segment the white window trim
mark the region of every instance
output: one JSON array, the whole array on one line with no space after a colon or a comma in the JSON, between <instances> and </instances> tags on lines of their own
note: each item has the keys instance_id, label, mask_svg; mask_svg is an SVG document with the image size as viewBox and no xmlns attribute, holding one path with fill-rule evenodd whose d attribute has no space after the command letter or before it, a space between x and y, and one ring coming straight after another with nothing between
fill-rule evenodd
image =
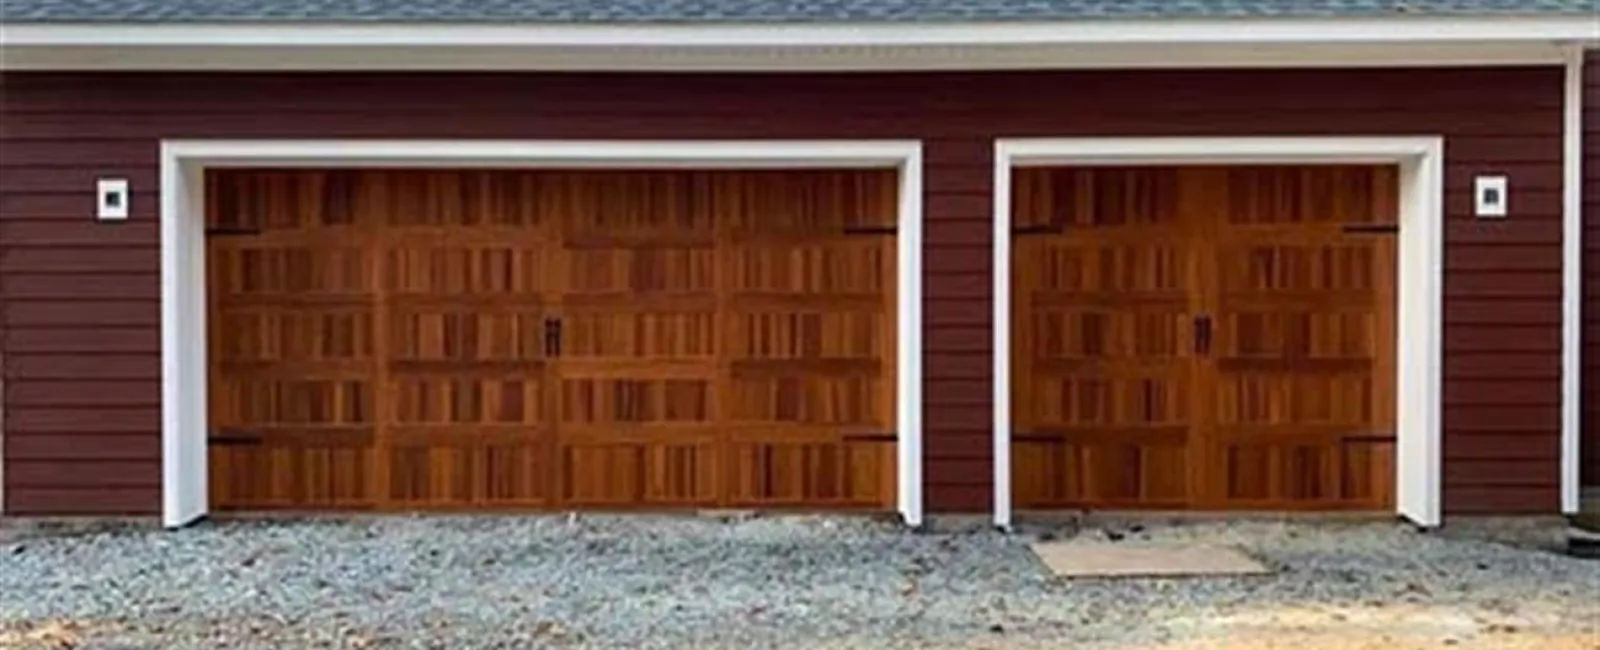
<instances>
[{"instance_id":1,"label":"white window trim","mask_svg":"<svg viewBox=\"0 0 1600 650\"><path fill-rule=\"evenodd\" d=\"M888 168L900 171L897 238L897 507L907 525L920 525L923 517L922 445L922 147L919 141L659 141L331 140L168 140L161 143L161 212L163 525L180 528L208 514L206 345L206 308L203 175L207 168L255 166L582 168Z\"/></svg>"},{"instance_id":2,"label":"white window trim","mask_svg":"<svg viewBox=\"0 0 1600 650\"><path fill-rule=\"evenodd\" d=\"M1060 139L1004 139L996 141L994 162L993 385L994 524L1007 529L1012 524L1011 481L1011 175L1014 167L1076 165L1312 164L1397 164L1400 168L1397 340L1406 342L1397 349L1397 514L1429 528L1441 523L1441 462L1443 223L1443 138L1436 135L1411 137L1070 138Z\"/></svg>"}]
</instances>

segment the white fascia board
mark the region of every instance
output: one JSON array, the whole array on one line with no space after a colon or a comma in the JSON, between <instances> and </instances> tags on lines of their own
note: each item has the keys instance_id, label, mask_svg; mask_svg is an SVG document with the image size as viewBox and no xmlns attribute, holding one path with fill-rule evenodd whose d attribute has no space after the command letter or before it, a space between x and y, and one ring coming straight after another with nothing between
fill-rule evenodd
<instances>
[{"instance_id":1,"label":"white fascia board","mask_svg":"<svg viewBox=\"0 0 1600 650\"><path fill-rule=\"evenodd\" d=\"M8 47L53 46L266 46L291 48L312 46L633 47L802 47L1092 44L1375 43L1544 41L1549 42L1600 42L1600 21L1591 16L1511 17L1477 17L1155 20L1090 20L1059 22L926 24L734 24L720 25L514 24L407 24L254 23L248 24L0 23L0 40Z\"/></svg>"},{"instance_id":2,"label":"white fascia board","mask_svg":"<svg viewBox=\"0 0 1600 650\"><path fill-rule=\"evenodd\" d=\"M778 71L1238 68L1561 65L1568 47L1600 45L1600 20L1581 16L1560 17L1162 20L935 24L612 25L506 24L8 24L0 21L0 70L32 71L426 71L483 70L751 72Z\"/></svg>"},{"instance_id":3,"label":"white fascia board","mask_svg":"<svg viewBox=\"0 0 1600 650\"><path fill-rule=\"evenodd\" d=\"M1487 43L1285 44L1129 45L1019 45L796 47L633 47L308 46L296 47L244 46L35 46L6 48L0 70L111 71L582 71L774 72L791 71L954 71L1038 69L1145 69L1499 66L1561 65L1564 51L1546 42L1497 42Z\"/></svg>"}]
</instances>

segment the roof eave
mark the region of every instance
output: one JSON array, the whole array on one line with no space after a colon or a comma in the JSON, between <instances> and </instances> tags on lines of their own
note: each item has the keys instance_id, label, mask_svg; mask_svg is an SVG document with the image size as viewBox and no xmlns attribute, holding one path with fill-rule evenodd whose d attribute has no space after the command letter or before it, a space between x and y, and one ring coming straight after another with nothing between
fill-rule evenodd
<instances>
[{"instance_id":1,"label":"roof eave","mask_svg":"<svg viewBox=\"0 0 1600 650\"><path fill-rule=\"evenodd\" d=\"M808 69L1021 67L1058 64L1063 67L1187 66L1197 62L1218 66L1253 51L1288 56L1287 63L1347 58L1380 62L1388 52L1399 65L1411 61L1421 65L1559 62L1566 48L1600 45L1600 19L1591 16L1541 16L1077 21L1073 22L782 24L540 24L297 23L129 24L0 23L1 69L125 69L145 65L166 69L192 65L197 68L347 69L369 63L378 67L436 69L501 68L516 59L524 69ZM403 53L405 62L377 60L379 54ZM1241 66L1262 58L1268 63L1276 57L1242 56ZM325 68L317 64L321 55L329 57Z\"/></svg>"}]
</instances>

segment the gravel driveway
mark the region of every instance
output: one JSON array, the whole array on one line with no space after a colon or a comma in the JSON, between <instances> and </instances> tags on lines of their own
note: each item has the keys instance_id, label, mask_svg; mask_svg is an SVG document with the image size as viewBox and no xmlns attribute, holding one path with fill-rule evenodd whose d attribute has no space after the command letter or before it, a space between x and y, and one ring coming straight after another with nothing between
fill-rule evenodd
<instances>
[{"instance_id":1,"label":"gravel driveway","mask_svg":"<svg viewBox=\"0 0 1600 650\"><path fill-rule=\"evenodd\" d=\"M1600 649L1600 562L1483 542L1446 539L1387 524L1201 524L1121 533L1132 539L1190 539L1238 544L1278 571L1268 578L1064 581L1051 579L1026 547L1027 537L988 532L914 533L890 524L850 518L768 518L734 522L668 517L429 517L207 525L178 532L140 531L17 540L0 545L0 648L475 648L570 647L663 648L1014 648L1391 647Z\"/></svg>"}]
</instances>

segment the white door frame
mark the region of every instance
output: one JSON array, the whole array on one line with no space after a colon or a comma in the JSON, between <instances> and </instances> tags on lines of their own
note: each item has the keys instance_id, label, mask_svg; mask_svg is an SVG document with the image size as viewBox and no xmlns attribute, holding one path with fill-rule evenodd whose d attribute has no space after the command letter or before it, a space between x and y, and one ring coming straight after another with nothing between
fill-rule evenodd
<instances>
[{"instance_id":1,"label":"white door frame","mask_svg":"<svg viewBox=\"0 0 1600 650\"><path fill-rule=\"evenodd\" d=\"M1443 138L1439 136L1407 137L1195 137L1028 138L996 140L994 161L993 386L994 523L1002 528L1011 526L1011 308L1011 170L1015 167L1087 165L1302 164L1397 164L1400 169L1397 338L1397 366L1397 514L1425 527L1439 526L1441 514L1441 398L1443 246Z\"/></svg>"},{"instance_id":2,"label":"white door frame","mask_svg":"<svg viewBox=\"0 0 1600 650\"><path fill-rule=\"evenodd\" d=\"M922 476L922 146L916 140L662 141L385 140L168 140L161 142L161 210L163 524L169 527L183 526L208 514L206 306L203 175L206 168L263 166L284 167L709 168L719 169L896 168L900 176L897 239L897 509L907 524L920 525L923 515Z\"/></svg>"}]
</instances>

